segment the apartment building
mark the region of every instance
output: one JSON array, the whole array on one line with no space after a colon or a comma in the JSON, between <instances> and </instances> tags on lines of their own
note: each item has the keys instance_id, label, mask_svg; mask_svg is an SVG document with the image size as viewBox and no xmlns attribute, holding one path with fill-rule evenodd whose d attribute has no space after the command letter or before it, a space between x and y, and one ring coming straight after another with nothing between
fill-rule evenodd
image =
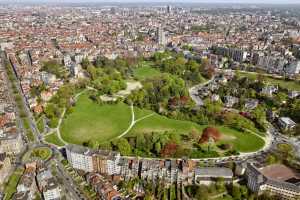
<instances>
[{"instance_id":1,"label":"apartment building","mask_svg":"<svg viewBox=\"0 0 300 200\"><path fill-rule=\"evenodd\" d=\"M280 196L284 200L296 200L300 198L300 189L299 185L300 181L300 176L291 169L283 165L278 164L270 165L266 167L262 168L257 168L253 163L247 163L246 173L247 183L248 188L254 192L260 194L264 192L268 192L272 194Z\"/></svg>"}]
</instances>

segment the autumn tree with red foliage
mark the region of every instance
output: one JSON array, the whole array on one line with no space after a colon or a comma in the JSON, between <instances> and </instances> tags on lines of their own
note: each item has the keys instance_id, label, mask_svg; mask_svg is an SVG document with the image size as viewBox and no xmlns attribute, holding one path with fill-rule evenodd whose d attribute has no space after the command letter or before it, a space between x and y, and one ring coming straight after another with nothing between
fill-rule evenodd
<instances>
[{"instance_id":1,"label":"autumn tree with red foliage","mask_svg":"<svg viewBox=\"0 0 300 200\"><path fill-rule=\"evenodd\" d=\"M178 147L178 145L176 143L170 142L166 144L163 148L160 153L162 157L171 157L175 154Z\"/></svg>"},{"instance_id":2,"label":"autumn tree with red foliage","mask_svg":"<svg viewBox=\"0 0 300 200\"><path fill-rule=\"evenodd\" d=\"M199 143L204 143L208 142L211 137L214 141L215 142L219 141L221 137L221 133L220 132L217 128L213 127L208 127L204 129L201 137L199 140Z\"/></svg>"}]
</instances>

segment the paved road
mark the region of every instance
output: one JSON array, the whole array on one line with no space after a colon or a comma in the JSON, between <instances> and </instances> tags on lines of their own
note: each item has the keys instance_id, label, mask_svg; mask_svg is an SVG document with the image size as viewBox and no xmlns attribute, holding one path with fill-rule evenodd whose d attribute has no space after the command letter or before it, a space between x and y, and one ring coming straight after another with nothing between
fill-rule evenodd
<instances>
[{"instance_id":1,"label":"paved road","mask_svg":"<svg viewBox=\"0 0 300 200\"><path fill-rule=\"evenodd\" d=\"M203 106L203 104L204 104L202 99L198 96L198 90L202 88L203 86L207 85L213 81L214 79L214 77L209 80L205 82L194 86L189 89L189 94L190 96L196 104L198 106Z\"/></svg>"},{"instance_id":2,"label":"paved road","mask_svg":"<svg viewBox=\"0 0 300 200\"><path fill-rule=\"evenodd\" d=\"M24 109L26 113L29 120L29 124L32 131L35 137L35 142L40 143L41 143L42 139L42 138L38 129L37 128L35 121L35 120L31 111L28 106L26 98L22 91L18 77L14 74L14 75L16 79L17 80L15 84L22 99L24 105ZM6 60L5 53L6 52L1 51L1 58L3 61L4 62Z\"/></svg>"},{"instance_id":3,"label":"paved road","mask_svg":"<svg viewBox=\"0 0 300 200\"><path fill-rule=\"evenodd\" d=\"M66 188L67 192L72 198L72 199L77 200L83 200L87 199L86 197L81 194L79 189L78 189L76 184L73 180L65 170L64 166L56 159L54 159L55 163L56 163L57 171L59 175L59 177L61 177L63 182L63 186Z\"/></svg>"}]
</instances>

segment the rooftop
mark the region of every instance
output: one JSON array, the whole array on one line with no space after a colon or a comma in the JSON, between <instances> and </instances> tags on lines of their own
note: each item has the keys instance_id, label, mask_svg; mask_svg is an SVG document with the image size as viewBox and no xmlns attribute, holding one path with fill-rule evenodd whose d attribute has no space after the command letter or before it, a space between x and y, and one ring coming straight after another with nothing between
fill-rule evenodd
<instances>
[{"instance_id":1,"label":"rooftop","mask_svg":"<svg viewBox=\"0 0 300 200\"><path fill-rule=\"evenodd\" d=\"M300 179L300 174L296 172L292 169L284 165L280 164L275 164L264 167L259 171L265 176L271 179L281 181L286 181L291 180L294 178Z\"/></svg>"}]
</instances>

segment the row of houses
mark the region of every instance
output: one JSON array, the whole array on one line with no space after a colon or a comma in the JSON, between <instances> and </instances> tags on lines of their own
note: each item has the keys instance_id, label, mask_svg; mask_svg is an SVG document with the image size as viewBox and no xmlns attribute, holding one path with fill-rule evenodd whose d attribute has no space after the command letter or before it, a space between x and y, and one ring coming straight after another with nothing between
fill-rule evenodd
<instances>
[{"instance_id":1,"label":"row of houses","mask_svg":"<svg viewBox=\"0 0 300 200\"><path fill-rule=\"evenodd\" d=\"M33 163L28 163L25 165L25 169L23 174L18 183L17 187L16 192L13 196L13 200L32 200L37 198L37 195L42 194L42 196L44 200L58 200L62 198L61 189L58 183L57 184L57 180L53 175L49 168L48 170L42 163L35 162L31 162Z\"/></svg>"},{"instance_id":2,"label":"row of houses","mask_svg":"<svg viewBox=\"0 0 300 200\"><path fill-rule=\"evenodd\" d=\"M294 75L300 73L300 60L296 59L287 52L282 53L278 51L273 51L267 54L264 52L255 52L251 53L246 51L242 49L230 47L216 46L211 47L213 50L209 56L213 61L211 64L218 67L222 66L220 62L224 63L223 57L229 58L238 63L242 63L248 60L252 64L255 66L271 73L283 74ZM215 57L219 55L222 58Z\"/></svg>"},{"instance_id":3,"label":"row of houses","mask_svg":"<svg viewBox=\"0 0 300 200\"><path fill-rule=\"evenodd\" d=\"M0 184L3 184L7 179L12 169L12 162L15 156L22 151L23 145L22 135L18 130L16 122L16 112L14 106L15 106L11 97L7 82L8 81L6 75L2 60L0 60L1 64L0 65L0 178Z\"/></svg>"},{"instance_id":4,"label":"row of houses","mask_svg":"<svg viewBox=\"0 0 300 200\"><path fill-rule=\"evenodd\" d=\"M192 160L178 159L179 160L159 159L147 159L131 157L121 157L118 152L98 150L91 150L91 149L76 145L67 145L66 150L67 158L71 166L76 169L91 173L99 173L103 175L117 176L121 179L125 181L138 177L144 180L155 182L158 180L163 180L166 185L177 183L184 183L191 184L210 181L204 175L208 175L212 178L222 177L228 181L232 181L233 177L233 174L231 170L226 168L218 168L206 169L206 170L197 166L197 162Z\"/></svg>"},{"instance_id":5,"label":"row of houses","mask_svg":"<svg viewBox=\"0 0 300 200\"><path fill-rule=\"evenodd\" d=\"M139 178L150 182L157 183L159 179L165 183L166 187L174 183L193 184L210 184L221 179L226 183L233 183L234 175L246 178L249 189L256 193L260 194L267 191L286 199L291 200L298 199L300 194L300 175L284 165L278 164L260 167L251 162L246 162L238 163L234 172L231 169L223 167L199 167L199 163L193 160L178 159L174 160L164 159L147 159L121 156L116 152L93 150L81 146L73 145L66 146L67 158L71 166L76 169L84 171L88 182L101 197L102 199L113 200L123 199L118 189L111 180L119 180L128 181L132 179Z\"/></svg>"},{"instance_id":6,"label":"row of houses","mask_svg":"<svg viewBox=\"0 0 300 200\"><path fill-rule=\"evenodd\" d=\"M0 153L5 153L8 155L14 155L18 154L21 150L23 146L23 140L22 142L21 132L20 134L16 125L16 114L14 102L11 96L9 95L10 93L7 83L7 79L4 67L1 61L0 72Z\"/></svg>"}]
</instances>

